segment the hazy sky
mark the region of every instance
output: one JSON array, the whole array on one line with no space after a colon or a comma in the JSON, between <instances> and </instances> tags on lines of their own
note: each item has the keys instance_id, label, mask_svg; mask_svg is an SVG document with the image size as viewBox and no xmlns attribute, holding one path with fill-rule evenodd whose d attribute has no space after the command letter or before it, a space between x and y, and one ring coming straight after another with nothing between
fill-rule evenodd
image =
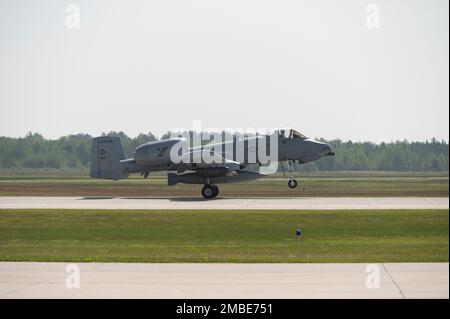
<instances>
[{"instance_id":1,"label":"hazy sky","mask_svg":"<svg viewBox=\"0 0 450 319\"><path fill-rule=\"evenodd\" d=\"M358 140L385 141L400 139L425 140L433 137L449 139L449 15L449 0L389 0L383 1L337 0L251 0L178 0L122 1L0 0L0 136L23 136L29 131L38 132L50 138L81 132L97 135L104 131L121 130L133 136L140 132L152 132L159 135L170 129L179 127L192 128L192 120L202 120L204 127L233 128L255 128L294 127L309 136ZM80 28L68 28L67 19L73 24L74 11L66 12L66 6L71 3L77 4L80 10ZM379 7L379 28L375 23L376 11L365 12L371 2Z\"/></svg>"}]
</instances>

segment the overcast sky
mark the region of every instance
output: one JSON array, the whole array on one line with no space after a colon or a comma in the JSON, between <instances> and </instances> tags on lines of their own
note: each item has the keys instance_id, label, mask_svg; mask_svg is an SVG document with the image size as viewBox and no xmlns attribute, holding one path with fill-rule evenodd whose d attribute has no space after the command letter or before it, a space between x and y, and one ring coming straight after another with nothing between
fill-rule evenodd
<instances>
[{"instance_id":1,"label":"overcast sky","mask_svg":"<svg viewBox=\"0 0 450 319\"><path fill-rule=\"evenodd\" d=\"M193 120L202 120L204 127L233 128L257 128L294 127L308 136L357 140L386 141L401 139L423 140L435 137L448 140L449 130L449 15L448 0L392 0L380 1L342 0L271 0L206 0L122 1L0 0L0 136L23 136L29 131L38 132L49 138L81 132L97 135L104 131L121 130L132 136L149 131L159 135L170 129L182 127L191 128ZM78 29L73 7L65 7L72 2L80 8ZM371 2L379 7L379 25L373 6L366 10Z\"/></svg>"}]
</instances>

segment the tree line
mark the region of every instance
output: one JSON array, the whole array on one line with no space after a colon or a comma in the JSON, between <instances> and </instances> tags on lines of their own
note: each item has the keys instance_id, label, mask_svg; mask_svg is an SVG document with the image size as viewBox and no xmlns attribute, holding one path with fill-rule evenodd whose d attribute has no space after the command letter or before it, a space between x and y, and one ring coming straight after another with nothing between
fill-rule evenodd
<instances>
[{"instance_id":1,"label":"tree line","mask_svg":"<svg viewBox=\"0 0 450 319\"><path fill-rule=\"evenodd\" d=\"M448 171L448 142L435 140L422 142L398 141L386 143L358 142L335 140L320 140L331 144L336 155L322 158L315 162L297 166L298 170L316 171L428 171L439 172ZM29 133L23 138L0 137L0 169L25 168L39 169L44 168L60 169L65 168L88 168L90 163L91 141L92 136L85 134L68 135L54 140L48 139L37 133ZM116 136L120 137L126 156L132 156L136 147L144 143L157 140L156 136L151 133L142 133L133 138L122 132L110 132L102 135ZM162 138L168 137L166 133Z\"/></svg>"}]
</instances>

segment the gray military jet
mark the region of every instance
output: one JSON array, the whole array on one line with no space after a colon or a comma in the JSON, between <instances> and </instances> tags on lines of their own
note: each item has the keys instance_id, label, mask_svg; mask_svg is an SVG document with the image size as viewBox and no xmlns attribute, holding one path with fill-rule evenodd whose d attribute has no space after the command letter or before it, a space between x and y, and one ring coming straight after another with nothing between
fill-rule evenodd
<instances>
[{"instance_id":1,"label":"gray military jet","mask_svg":"<svg viewBox=\"0 0 450 319\"><path fill-rule=\"evenodd\" d=\"M257 155L252 157L250 153L257 153L258 145L255 141L258 137L240 139L235 137L231 140L221 143L198 147L188 147L184 154L178 148L176 153L175 148L186 141L181 137L150 142L137 147L133 157L126 159L120 141L118 137L101 136L93 139L91 157L90 177L95 178L118 180L127 178L130 173L141 173L146 179L150 172L167 171L168 185L175 185L179 183L196 184L204 185L201 192L203 197L208 199L217 197L219 191L218 184L248 181L268 176L260 172L258 168L264 165ZM292 164L296 161L301 164L317 160L324 156L334 155L330 145L310 139L293 129L276 131L277 153L277 168L279 163L284 173L289 172L288 186L292 189L297 187L297 182L294 178ZM206 154L213 158L213 161L191 161L195 157L203 158ZM244 156L235 155L238 144L242 146ZM180 155L179 160L174 161L173 154Z\"/></svg>"}]
</instances>

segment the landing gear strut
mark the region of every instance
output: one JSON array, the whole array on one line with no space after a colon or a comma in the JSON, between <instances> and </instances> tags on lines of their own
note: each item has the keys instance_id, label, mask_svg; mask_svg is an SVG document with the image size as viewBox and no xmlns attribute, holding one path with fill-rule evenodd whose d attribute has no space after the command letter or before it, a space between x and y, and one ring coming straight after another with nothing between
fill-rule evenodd
<instances>
[{"instance_id":1,"label":"landing gear strut","mask_svg":"<svg viewBox=\"0 0 450 319\"><path fill-rule=\"evenodd\" d=\"M214 198L219 194L219 190L218 186L215 185L205 184L203 188L202 189L202 195L205 199L209 199Z\"/></svg>"},{"instance_id":2,"label":"landing gear strut","mask_svg":"<svg viewBox=\"0 0 450 319\"><path fill-rule=\"evenodd\" d=\"M286 171L288 171L290 180L289 178L288 184L289 188L294 189L296 188L298 184L293 175L292 161L285 161L285 162L281 162L281 166L283 173L284 176L286 176Z\"/></svg>"}]
</instances>

